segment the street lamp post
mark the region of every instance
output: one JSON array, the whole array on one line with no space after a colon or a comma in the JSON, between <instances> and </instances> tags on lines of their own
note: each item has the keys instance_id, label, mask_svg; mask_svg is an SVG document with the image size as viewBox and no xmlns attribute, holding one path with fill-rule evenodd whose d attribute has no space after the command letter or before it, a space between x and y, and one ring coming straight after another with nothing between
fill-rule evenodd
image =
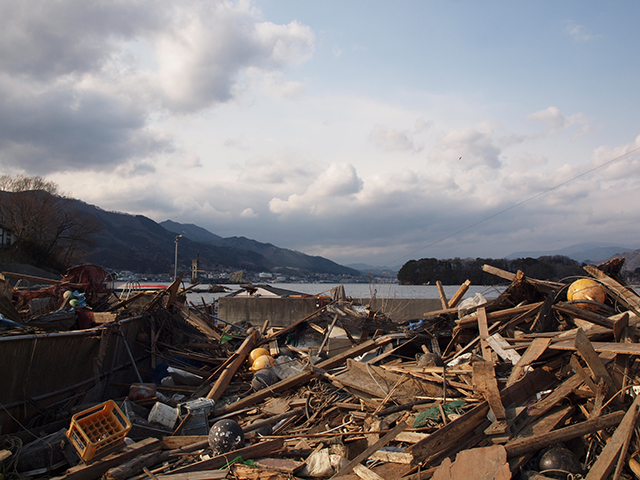
<instances>
[{"instance_id":1,"label":"street lamp post","mask_svg":"<svg viewBox=\"0 0 640 480\"><path fill-rule=\"evenodd\" d=\"M175 253L174 272L174 281L176 280L177 276L177 271L178 251L178 239L184 236L182 235L177 235L175 238Z\"/></svg>"}]
</instances>

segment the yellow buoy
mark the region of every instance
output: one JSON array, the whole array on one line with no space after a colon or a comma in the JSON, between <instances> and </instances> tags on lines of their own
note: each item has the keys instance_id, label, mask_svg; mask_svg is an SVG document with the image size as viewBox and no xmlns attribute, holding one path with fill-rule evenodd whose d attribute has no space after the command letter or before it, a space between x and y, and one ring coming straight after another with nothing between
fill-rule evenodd
<instances>
[{"instance_id":1,"label":"yellow buoy","mask_svg":"<svg viewBox=\"0 0 640 480\"><path fill-rule=\"evenodd\" d=\"M604 289L600 283L591 279L580 279L571 284L567 292L567 299L570 301L577 301L576 306L586 309L593 310L597 310L599 306L586 303L580 303L579 300L588 300L600 303L604 303L606 297Z\"/></svg>"},{"instance_id":2,"label":"yellow buoy","mask_svg":"<svg viewBox=\"0 0 640 480\"><path fill-rule=\"evenodd\" d=\"M269 355L270 353L267 349L263 348L254 348L249 354L248 359L248 363L252 365L255 361L255 360L261 356L265 355Z\"/></svg>"},{"instance_id":3,"label":"yellow buoy","mask_svg":"<svg viewBox=\"0 0 640 480\"><path fill-rule=\"evenodd\" d=\"M251 366L250 370L257 371L265 368L269 368L275 365L274 358L269 355L262 355L256 359L252 366Z\"/></svg>"}]
</instances>

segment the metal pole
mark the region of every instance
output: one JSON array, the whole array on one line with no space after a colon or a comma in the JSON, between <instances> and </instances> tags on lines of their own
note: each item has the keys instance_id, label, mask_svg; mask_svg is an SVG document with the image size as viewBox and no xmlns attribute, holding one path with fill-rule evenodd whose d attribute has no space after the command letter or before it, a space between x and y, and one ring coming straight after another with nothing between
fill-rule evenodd
<instances>
[{"instance_id":1,"label":"metal pole","mask_svg":"<svg viewBox=\"0 0 640 480\"><path fill-rule=\"evenodd\" d=\"M178 250L178 239L184 235L177 235L175 238L175 253L174 272L174 281L176 280L177 276L177 270Z\"/></svg>"}]
</instances>

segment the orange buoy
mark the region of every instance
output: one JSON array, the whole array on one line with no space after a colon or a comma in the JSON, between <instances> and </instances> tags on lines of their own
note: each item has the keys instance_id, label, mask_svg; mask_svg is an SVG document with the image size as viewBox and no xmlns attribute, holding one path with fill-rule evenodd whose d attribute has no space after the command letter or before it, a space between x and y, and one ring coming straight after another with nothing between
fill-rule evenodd
<instances>
[{"instance_id":1,"label":"orange buoy","mask_svg":"<svg viewBox=\"0 0 640 480\"><path fill-rule=\"evenodd\" d=\"M597 310L599 306L591 304L579 302L582 300L587 300L600 303L604 303L606 297L604 289L600 283L591 279L580 279L571 284L567 292L567 299L570 301L574 301L578 307L591 310Z\"/></svg>"},{"instance_id":2,"label":"orange buoy","mask_svg":"<svg viewBox=\"0 0 640 480\"><path fill-rule=\"evenodd\" d=\"M253 371L257 371L263 369L272 367L275 365L274 358L269 355L262 355L255 360L253 364L249 369Z\"/></svg>"},{"instance_id":3,"label":"orange buoy","mask_svg":"<svg viewBox=\"0 0 640 480\"><path fill-rule=\"evenodd\" d=\"M270 353L267 349L263 348L255 348L249 353L248 358L248 363L252 365L255 361L255 360L261 356L265 355L269 355Z\"/></svg>"}]
</instances>

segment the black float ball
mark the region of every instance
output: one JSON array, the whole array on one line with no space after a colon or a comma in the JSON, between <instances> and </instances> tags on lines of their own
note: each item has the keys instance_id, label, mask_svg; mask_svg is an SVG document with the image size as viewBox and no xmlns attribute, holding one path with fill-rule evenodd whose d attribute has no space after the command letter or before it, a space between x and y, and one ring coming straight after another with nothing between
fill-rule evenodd
<instances>
[{"instance_id":1,"label":"black float ball","mask_svg":"<svg viewBox=\"0 0 640 480\"><path fill-rule=\"evenodd\" d=\"M213 455L220 455L242 447L244 444L244 435L242 429L238 423L232 420L226 419L217 422L212 426L209 432L208 439L209 444L213 451Z\"/></svg>"}]
</instances>

